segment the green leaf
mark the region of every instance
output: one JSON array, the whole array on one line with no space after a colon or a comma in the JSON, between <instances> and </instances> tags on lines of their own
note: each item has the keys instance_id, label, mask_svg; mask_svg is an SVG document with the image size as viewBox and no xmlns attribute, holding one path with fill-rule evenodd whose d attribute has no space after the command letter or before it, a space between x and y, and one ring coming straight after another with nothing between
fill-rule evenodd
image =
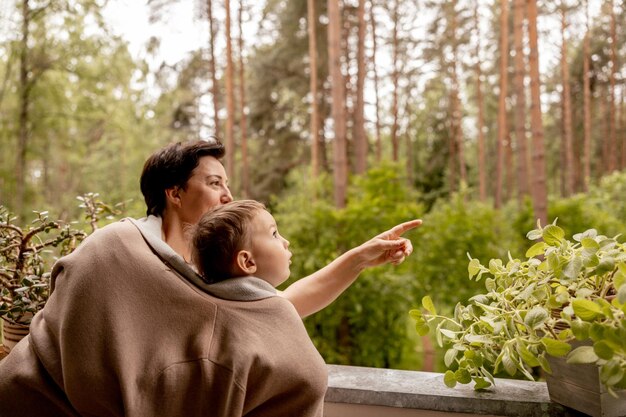
<instances>
[{"instance_id":1,"label":"green leaf","mask_svg":"<svg viewBox=\"0 0 626 417\"><path fill-rule=\"evenodd\" d=\"M617 294L617 301L621 304L626 304L626 284L622 284L619 288Z\"/></svg>"},{"instance_id":2,"label":"green leaf","mask_svg":"<svg viewBox=\"0 0 626 417\"><path fill-rule=\"evenodd\" d=\"M547 320L549 316L548 312L544 308L539 306L535 306L529 311L527 313L524 319L525 324L530 328L534 329L543 324Z\"/></svg>"},{"instance_id":3,"label":"green leaf","mask_svg":"<svg viewBox=\"0 0 626 417\"><path fill-rule=\"evenodd\" d=\"M605 329L600 323L594 322L595 323L590 323L589 334L589 338L595 341L601 340L604 339L604 335Z\"/></svg>"},{"instance_id":4,"label":"green leaf","mask_svg":"<svg viewBox=\"0 0 626 417\"><path fill-rule=\"evenodd\" d=\"M590 300L582 299L573 299L571 304L573 309L576 316L585 321L591 321L599 315L602 314L602 310L600 306L594 302Z\"/></svg>"},{"instance_id":5,"label":"green leaf","mask_svg":"<svg viewBox=\"0 0 626 417\"><path fill-rule=\"evenodd\" d=\"M502 354L502 363L504 368L507 373L511 376L515 375L515 374L517 370L517 366L511 355L508 350L504 350Z\"/></svg>"},{"instance_id":6,"label":"green leaf","mask_svg":"<svg viewBox=\"0 0 626 417\"><path fill-rule=\"evenodd\" d=\"M542 369L549 374L552 374L552 370L548 361L545 356L545 353L543 353L537 357L537 359Z\"/></svg>"},{"instance_id":7,"label":"green leaf","mask_svg":"<svg viewBox=\"0 0 626 417\"><path fill-rule=\"evenodd\" d=\"M438 330L445 336L450 339L456 339L456 332L447 329L441 328Z\"/></svg>"},{"instance_id":8,"label":"green leaf","mask_svg":"<svg viewBox=\"0 0 626 417\"><path fill-rule=\"evenodd\" d=\"M599 259L597 255L596 254L592 254L594 255L584 257L584 266L590 268L596 267L599 263Z\"/></svg>"},{"instance_id":9,"label":"green leaf","mask_svg":"<svg viewBox=\"0 0 626 417\"><path fill-rule=\"evenodd\" d=\"M610 386L618 384L624 377L625 373L621 366L619 362L615 360L609 360L606 364L602 365L600 369L600 377L601 381Z\"/></svg>"},{"instance_id":10,"label":"green leaf","mask_svg":"<svg viewBox=\"0 0 626 417\"><path fill-rule=\"evenodd\" d=\"M480 377L477 377L473 379L475 383L474 388L476 390L483 390L489 388L491 385L491 383Z\"/></svg>"},{"instance_id":11,"label":"green leaf","mask_svg":"<svg viewBox=\"0 0 626 417\"><path fill-rule=\"evenodd\" d=\"M539 255L543 255L547 246L545 242L538 242L528 249L525 255L527 258L531 258L536 256Z\"/></svg>"},{"instance_id":12,"label":"green leaf","mask_svg":"<svg viewBox=\"0 0 626 417\"><path fill-rule=\"evenodd\" d=\"M564 276L570 280L575 280L580 273L583 267L583 259L579 256L574 256L567 264L563 272Z\"/></svg>"},{"instance_id":13,"label":"green leaf","mask_svg":"<svg viewBox=\"0 0 626 417\"><path fill-rule=\"evenodd\" d=\"M587 237L580 239L581 245L583 248L596 251L600 249L600 245L595 240L595 239L588 237Z\"/></svg>"},{"instance_id":14,"label":"green leaf","mask_svg":"<svg viewBox=\"0 0 626 417\"><path fill-rule=\"evenodd\" d=\"M444 356L444 363L447 368L448 368L453 364L458 352L456 349L452 348L447 350Z\"/></svg>"},{"instance_id":15,"label":"green leaf","mask_svg":"<svg viewBox=\"0 0 626 417\"><path fill-rule=\"evenodd\" d=\"M447 370L444 375L444 383L447 387L452 388L456 387L457 382L454 371L448 370Z\"/></svg>"},{"instance_id":16,"label":"green leaf","mask_svg":"<svg viewBox=\"0 0 626 417\"><path fill-rule=\"evenodd\" d=\"M597 356L602 359L609 360L613 357L614 353L613 349L609 346L609 344L604 341L598 341L594 343L593 348L594 351Z\"/></svg>"},{"instance_id":17,"label":"green leaf","mask_svg":"<svg viewBox=\"0 0 626 417\"><path fill-rule=\"evenodd\" d=\"M517 350L520 355L521 358L528 366L533 367L539 366L539 362L536 356L525 347L522 343L518 343Z\"/></svg>"},{"instance_id":18,"label":"green leaf","mask_svg":"<svg viewBox=\"0 0 626 417\"><path fill-rule=\"evenodd\" d=\"M481 267L480 263L478 259L472 258L468 265L468 270L469 278L472 279L475 275L479 273L481 269Z\"/></svg>"},{"instance_id":19,"label":"green leaf","mask_svg":"<svg viewBox=\"0 0 626 417\"><path fill-rule=\"evenodd\" d=\"M585 340L589 338L589 330L591 326L590 323L583 321L579 319L571 320L570 326L572 331L574 335L577 340Z\"/></svg>"},{"instance_id":20,"label":"green leaf","mask_svg":"<svg viewBox=\"0 0 626 417\"><path fill-rule=\"evenodd\" d=\"M593 346L580 346L569 353L567 359L567 363L574 364L586 364L595 363L599 359L594 350Z\"/></svg>"},{"instance_id":21,"label":"green leaf","mask_svg":"<svg viewBox=\"0 0 626 417\"><path fill-rule=\"evenodd\" d=\"M426 323L425 321L417 321L416 325L416 329L417 333L421 336L425 336L430 333L428 332L430 331L429 327Z\"/></svg>"},{"instance_id":22,"label":"green leaf","mask_svg":"<svg viewBox=\"0 0 626 417\"><path fill-rule=\"evenodd\" d=\"M421 311L417 309L413 309L409 311L409 313L410 317L416 320L418 320L422 319L423 316Z\"/></svg>"},{"instance_id":23,"label":"green leaf","mask_svg":"<svg viewBox=\"0 0 626 417\"><path fill-rule=\"evenodd\" d=\"M526 236L528 239L533 241L536 240L540 239L542 236L542 232L540 229L536 229L528 232Z\"/></svg>"},{"instance_id":24,"label":"green leaf","mask_svg":"<svg viewBox=\"0 0 626 417\"><path fill-rule=\"evenodd\" d=\"M542 234L543 240L549 245L553 246L557 246L564 238L565 234L563 230L559 227L555 225L548 225L543 229Z\"/></svg>"},{"instance_id":25,"label":"green leaf","mask_svg":"<svg viewBox=\"0 0 626 417\"><path fill-rule=\"evenodd\" d=\"M433 315L437 315L436 309L432 300L430 296L427 295L422 298L422 305L427 311Z\"/></svg>"},{"instance_id":26,"label":"green leaf","mask_svg":"<svg viewBox=\"0 0 626 417\"><path fill-rule=\"evenodd\" d=\"M462 384L467 384L471 382L471 376L468 370L464 368L460 368L454 372L454 374L456 381Z\"/></svg>"},{"instance_id":27,"label":"green leaf","mask_svg":"<svg viewBox=\"0 0 626 417\"><path fill-rule=\"evenodd\" d=\"M553 339L548 337L544 337L540 340L546 349L546 352L552 356L557 357L562 357L566 355L571 351L571 347L568 343L558 340Z\"/></svg>"},{"instance_id":28,"label":"green leaf","mask_svg":"<svg viewBox=\"0 0 626 417\"><path fill-rule=\"evenodd\" d=\"M614 270L615 266L615 260L613 257L607 256L602 258L594 271L595 275L602 275L608 272L610 272Z\"/></svg>"}]
</instances>

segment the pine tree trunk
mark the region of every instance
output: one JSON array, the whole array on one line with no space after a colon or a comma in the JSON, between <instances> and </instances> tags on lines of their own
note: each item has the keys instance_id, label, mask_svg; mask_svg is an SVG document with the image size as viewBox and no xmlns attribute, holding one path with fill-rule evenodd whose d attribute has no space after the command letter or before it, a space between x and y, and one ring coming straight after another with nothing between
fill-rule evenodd
<instances>
[{"instance_id":1,"label":"pine tree trunk","mask_svg":"<svg viewBox=\"0 0 626 417\"><path fill-rule=\"evenodd\" d=\"M358 7L358 36L357 59L356 107L355 112L354 140L355 144L355 154L356 158L355 171L356 174L364 174L367 168L367 156L368 146L365 128L364 105L364 87L366 74L365 61L365 0L359 0Z\"/></svg>"},{"instance_id":2,"label":"pine tree trunk","mask_svg":"<svg viewBox=\"0 0 626 417\"><path fill-rule=\"evenodd\" d=\"M571 100L569 74L569 66L567 60L567 48L566 33L567 25L565 5L562 3L561 17L562 21L562 36L561 59L562 80L563 128L563 144L565 159L565 163L562 169L564 173L564 196L570 196L574 191L574 168L573 145L571 106Z\"/></svg>"},{"instance_id":3,"label":"pine tree trunk","mask_svg":"<svg viewBox=\"0 0 626 417\"><path fill-rule=\"evenodd\" d=\"M377 64L376 60L377 50L376 23L374 9L374 0L370 0L370 19L372 30L372 57L371 59L374 79L375 107L375 111L376 119L375 123L376 139L376 160L379 164L382 159L381 127L380 118L379 89L379 81Z\"/></svg>"},{"instance_id":4,"label":"pine tree trunk","mask_svg":"<svg viewBox=\"0 0 626 417\"><path fill-rule=\"evenodd\" d=\"M474 1L474 20L477 43L476 52L476 89L478 112L478 117L477 122L478 126L478 138L477 142L478 152L478 166L479 188L479 197L481 201L486 201L487 197L486 162L484 128L484 100L482 88L482 73L480 57L481 45L481 35L479 26L478 5L478 0Z\"/></svg>"},{"instance_id":5,"label":"pine tree trunk","mask_svg":"<svg viewBox=\"0 0 626 417\"><path fill-rule=\"evenodd\" d=\"M331 83L332 95L332 117L334 125L334 160L333 164L334 170L334 198L336 207L341 208L345 207L347 190L347 172L346 131L344 100L345 102L344 81L341 70L341 17L339 5L339 0L328 0L328 41L329 71Z\"/></svg>"},{"instance_id":6,"label":"pine tree trunk","mask_svg":"<svg viewBox=\"0 0 626 417\"><path fill-rule=\"evenodd\" d=\"M311 132L311 160L312 178L314 179L319 176L320 163L319 158L319 125L318 94L317 87L318 83L317 60L317 38L316 31L317 17L315 7L315 0L307 0L308 32L309 40L308 44L309 50L310 85L311 103L311 124L310 128Z\"/></svg>"},{"instance_id":7,"label":"pine tree trunk","mask_svg":"<svg viewBox=\"0 0 626 417\"><path fill-rule=\"evenodd\" d=\"M240 112L241 158L241 194L243 198L250 198L249 169L247 135L247 118L245 112L246 101L245 88L244 48L243 29L243 0L239 0L239 7L238 19L239 31L239 90Z\"/></svg>"},{"instance_id":8,"label":"pine tree trunk","mask_svg":"<svg viewBox=\"0 0 626 417\"><path fill-rule=\"evenodd\" d=\"M620 168L622 170L626 169L626 115L624 109L624 95L626 95L626 83L625 81L622 87L622 95L619 101L619 126L621 133L622 131L621 140L622 148Z\"/></svg>"},{"instance_id":9,"label":"pine tree trunk","mask_svg":"<svg viewBox=\"0 0 626 417\"><path fill-rule=\"evenodd\" d=\"M535 218L540 220L542 225L546 225L548 216L547 211L548 207L546 177L544 139L544 135L540 97L539 55L537 33L537 13L536 0L527 0L527 12L530 52L529 59L531 94L531 126L533 147L532 147L533 181L532 194L534 213Z\"/></svg>"},{"instance_id":10,"label":"pine tree trunk","mask_svg":"<svg viewBox=\"0 0 626 417\"><path fill-rule=\"evenodd\" d=\"M398 35L399 13L399 0L394 0L392 13L393 19L392 23L393 27L392 32L392 100L392 125L391 130L392 158L396 163L399 159L399 143L397 135L398 125L398 100L399 78L399 44Z\"/></svg>"},{"instance_id":11,"label":"pine tree trunk","mask_svg":"<svg viewBox=\"0 0 626 417\"><path fill-rule=\"evenodd\" d=\"M207 12L209 24L209 51L210 53L209 66L211 74L211 83L212 81L211 89L213 110L214 134L217 138L221 137L219 117L218 84L216 71L215 48L215 34L212 7L213 0L207 0Z\"/></svg>"},{"instance_id":12,"label":"pine tree trunk","mask_svg":"<svg viewBox=\"0 0 626 417\"><path fill-rule=\"evenodd\" d=\"M514 64L515 70L514 74L515 96L515 134L517 154L517 173L518 201L521 203L524 197L529 194L529 178L526 121L526 93L524 80L526 76L526 70L523 41L524 33L524 0L515 0L514 7L514 47L515 51Z\"/></svg>"},{"instance_id":13,"label":"pine tree trunk","mask_svg":"<svg viewBox=\"0 0 626 417\"><path fill-rule=\"evenodd\" d=\"M20 48L19 73L20 77L19 88L19 128L16 158L16 176L15 201L14 212L21 216L23 210L25 194L26 179L26 155L30 133L30 98L31 84L29 74L29 56L28 52L30 35L29 29L31 12L29 0L22 0L22 30L20 44Z\"/></svg>"},{"instance_id":14,"label":"pine tree trunk","mask_svg":"<svg viewBox=\"0 0 626 417\"><path fill-rule=\"evenodd\" d=\"M589 190L589 184L591 176L591 112L590 67L590 49L589 10L589 6L588 1L585 1L586 17L586 30L583 42L583 124L584 128L583 145L583 191L586 192Z\"/></svg>"},{"instance_id":15,"label":"pine tree trunk","mask_svg":"<svg viewBox=\"0 0 626 417\"><path fill-rule=\"evenodd\" d=\"M459 167L459 179L460 183L467 184L464 150L464 141L462 127L462 114L460 98L460 85L458 75L458 66L459 60L458 55L457 12L455 6L457 2L453 1L451 8L451 21L452 43L452 78L451 82L452 128L451 138L455 151L456 161L452 158L451 165L457 163ZM454 184L452 189L456 189L456 184Z\"/></svg>"},{"instance_id":16,"label":"pine tree trunk","mask_svg":"<svg viewBox=\"0 0 626 417\"><path fill-rule=\"evenodd\" d=\"M598 100L598 110L600 121L598 128L602 132L603 132L601 144L601 167L597 173L597 177L600 178L604 175L609 173L609 160L610 124L607 119L609 111L607 98L610 94L609 90L609 86L602 85L598 88L600 92Z\"/></svg>"},{"instance_id":17,"label":"pine tree trunk","mask_svg":"<svg viewBox=\"0 0 626 417\"><path fill-rule=\"evenodd\" d=\"M225 0L224 6L226 13L226 23L225 27L226 45L226 96L227 112L226 135L226 162L225 167L228 178L232 181L234 172L234 157L235 153L234 130L235 107L234 102L233 71L232 43L231 34L231 23L230 0Z\"/></svg>"},{"instance_id":18,"label":"pine tree trunk","mask_svg":"<svg viewBox=\"0 0 626 417\"><path fill-rule=\"evenodd\" d=\"M500 13L500 71L498 117L498 125L497 148L496 155L497 161L496 170L495 209L501 208L503 200L503 188L504 162L506 142L508 133L507 124L506 99L508 91L508 58L509 54L508 31L508 5L506 0L500 0L500 4L501 8Z\"/></svg>"},{"instance_id":19,"label":"pine tree trunk","mask_svg":"<svg viewBox=\"0 0 626 417\"><path fill-rule=\"evenodd\" d=\"M610 56L611 62L609 80L610 84L609 103L609 127L608 172L610 173L614 171L617 167L616 161L617 151L616 122L616 84L617 62L617 38L615 17L614 0L609 0L611 51Z\"/></svg>"}]
</instances>

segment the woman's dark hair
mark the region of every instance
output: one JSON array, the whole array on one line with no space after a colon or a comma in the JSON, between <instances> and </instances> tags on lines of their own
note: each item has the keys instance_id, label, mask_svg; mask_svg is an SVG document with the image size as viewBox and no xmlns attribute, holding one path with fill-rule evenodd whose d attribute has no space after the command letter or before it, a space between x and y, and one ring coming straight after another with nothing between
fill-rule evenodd
<instances>
[{"instance_id":1,"label":"woman's dark hair","mask_svg":"<svg viewBox=\"0 0 626 417\"><path fill-rule=\"evenodd\" d=\"M215 207L204 214L196 225L191 227L192 260L207 283L216 283L233 277L233 268L237 252L242 249L248 240L250 225L255 216L258 212L266 209L262 203L252 200L239 200Z\"/></svg>"},{"instance_id":2,"label":"woman's dark hair","mask_svg":"<svg viewBox=\"0 0 626 417\"><path fill-rule=\"evenodd\" d=\"M198 165L200 158L208 155L219 159L223 157L225 153L224 145L215 138L210 141L194 141L170 144L153 153L145 162L140 181L140 187L147 207L146 214L161 216L165 208L165 190L177 186L184 189L192 172Z\"/></svg>"}]
</instances>

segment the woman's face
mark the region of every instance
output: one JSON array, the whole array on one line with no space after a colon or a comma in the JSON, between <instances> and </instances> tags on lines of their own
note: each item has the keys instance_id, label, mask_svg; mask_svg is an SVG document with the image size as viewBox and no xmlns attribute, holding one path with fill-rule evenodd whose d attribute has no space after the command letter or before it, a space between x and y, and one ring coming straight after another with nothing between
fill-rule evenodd
<instances>
[{"instance_id":1,"label":"woman's face","mask_svg":"<svg viewBox=\"0 0 626 417\"><path fill-rule=\"evenodd\" d=\"M233 200L231 193L228 187L228 179L223 165L215 158L211 156L205 156L200 159L197 167L193 170L185 188L180 190L180 207L181 217L183 221L191 224L196 224L204 213L213 207L227 203Z\"/></svg>"}]
</instances>

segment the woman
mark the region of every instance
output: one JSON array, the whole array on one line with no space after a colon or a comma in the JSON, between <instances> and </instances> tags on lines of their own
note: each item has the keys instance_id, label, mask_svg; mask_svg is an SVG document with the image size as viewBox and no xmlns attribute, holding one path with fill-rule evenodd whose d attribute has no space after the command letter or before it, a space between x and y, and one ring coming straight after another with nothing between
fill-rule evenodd
<instances>
[{"instance_id":1,"label":"woman","mask_svg":"<svg viewBox=\"0 0 626 417\"><path fill-rule=\"evenodd\" d=\"M141 189L146 201L148 217L140 220L125 219L98 230L83 242L76 251L58 261L52 271L53 291L45 307L32 320L30 333L0 364L0 412L2 416L196 416L319 416L319 408L307 409L310 388L277 373L277 368L265 362L257 343L265 342L272 329L262 327L257 317L276 294L254 282L242 281L209 284L189 265L190 249L185 232L187 225L195 224L207 209L232 201L225 172L219 160L224 154L223 146L216 141L168 145L147 159L141 178ZM352 283L364 268L385 263L399 263L412 251L411 243L399 235L421 223L413 221L398 226L349 251L318 272L291 285L282 295L291 301L301 317L310 314L327 305ZM289 352L291 360L299 360L298 352Z\"/></svg>"}]
</instances>

